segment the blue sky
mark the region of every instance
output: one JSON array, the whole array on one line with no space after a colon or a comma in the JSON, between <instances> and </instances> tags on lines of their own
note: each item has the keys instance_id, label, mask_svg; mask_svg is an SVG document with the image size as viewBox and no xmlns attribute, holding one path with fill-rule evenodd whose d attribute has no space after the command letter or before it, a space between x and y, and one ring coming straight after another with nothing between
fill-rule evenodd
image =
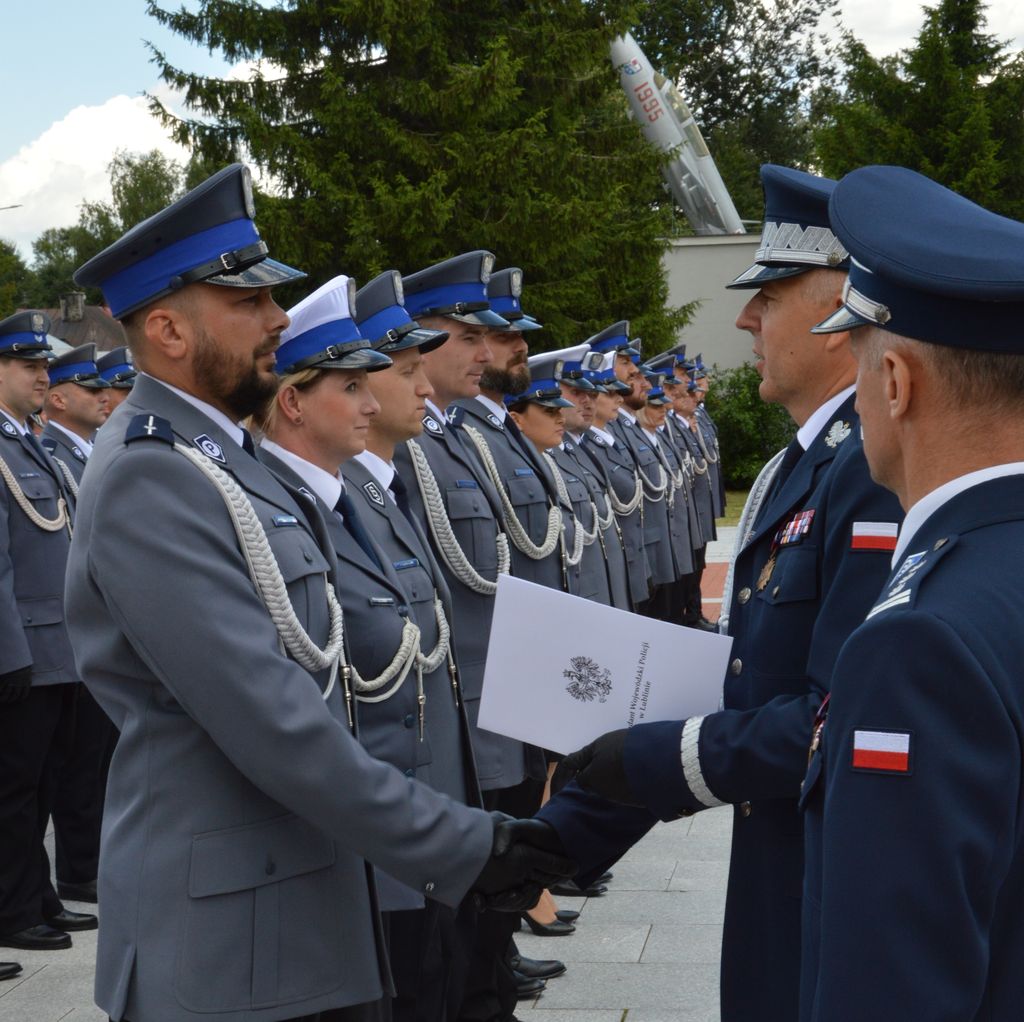
<instances>
[{"instance_id":1,"label":"blue sky","mask_svg":"<svg viewBox=\"0 0 1024 1022\"><path fill-rule=\"evenodd\" d=\"M109 200L108 163L118 147L139 152L157 148L181 160L188 155L170 143L165 131L150 116L142 94L156 90L173 105L176 101L159 82L144 39L166 51L172 62L188 70L222 75L231 71L219 57L182 41L148 17L144 0L100 0L91 4L76 0L3 0L3 34L9 42L0 65L0 93L5 99L0 127L0 206L17 205L18 209L0 209L0 237L15 242L25 259L31 259L31 243L44 229L74 223L82 201ZM920 26L923 0L841 0L842 21L878 56L910 45ZM989 30L1019 49L1024 47L1024 4L1017 0L989 0ZM166 7L194 6L197 0L161 0Z\"/></svg>"}]
</instances>

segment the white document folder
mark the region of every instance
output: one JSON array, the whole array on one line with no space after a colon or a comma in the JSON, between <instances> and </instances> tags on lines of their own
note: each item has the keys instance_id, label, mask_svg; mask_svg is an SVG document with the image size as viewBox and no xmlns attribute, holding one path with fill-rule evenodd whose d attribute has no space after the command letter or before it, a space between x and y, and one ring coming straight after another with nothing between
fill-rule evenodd
<instances>
[{"instance_id":1,"label":"white document folder","mask_svg":"<svg viewBox=\"0 0 1024 1022\"><path fill-rule=\"evenodd\" d=\"M480 706L479 727L565 755L604 733L645 721L673 720L718 710L732 642L730 637L666 623L613 608L506 575L499 578Z\"/></svg>"}]
</instances>

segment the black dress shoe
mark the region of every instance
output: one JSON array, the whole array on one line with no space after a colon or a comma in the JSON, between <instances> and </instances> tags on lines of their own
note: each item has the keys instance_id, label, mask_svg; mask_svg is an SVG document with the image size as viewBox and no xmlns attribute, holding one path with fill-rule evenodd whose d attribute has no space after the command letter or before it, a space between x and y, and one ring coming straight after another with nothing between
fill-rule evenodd
<instances>
[{"instance_id":1,"label":"black dress shoe","mask_svg":"<svg viewBox=\"0 0 1024 1022\"><path fill-rule=\"evenodd\" d=\"M596 884L607 884L612 878L613 880L614 875L611 871L606 871L599 877L593 882Z\"/></svg>"},{"instance_id":2,"label":"black dress shoe","mask_svg":"<svg viewBox=\"0 0 1024 1022\"><path fill-rule=\"evenodd\" d=\"M573 923L580 918L580 912L573 910L556 910L556 916L558 920L568 923Z\"/></svg>"},{"instance_id":3,"label":"black dress shoe","mask_svg":"<svg viewBox=\"0 0 1024 1022\"><path fill-rule=\"evenodd\" d=\"M514 971L513 974L515 979L517 999L524 999L536 997L545 989L546 985L544 979L529 977Z\"/></svg>"},{"instance_id":4,"label":"black dress shoe","mask_svg":"<svg viewBox=\"0 0 1024 1022\"><path fill-rule=\"evenodd\" d=\"M603 895L607 890L606 886L595 882L585 889L581 889L574 881L569 880L550 888L550 892L554 895L565 897L597 897Z\"/></svg>"},{"instance_id":5,"label":"black dress shoe","mask_svg":"<svg viewBox=\"0 0 1024 1022\"><path fill-rule=\"evenodd\" d=\"M15 978L22 970L22 966L18 963L0 962L0 981Z\"/></svg>"},{"instance_id":6,"label":"black dress shoe","mask_svg":"<svg viewBox=\"0 0 1024 1022\"><path fill-rule=\"evenodd\" d=\"M72 944L71 938L68 933L45 924L40 924L22 930L12 934L0 935L0 946L32 950L57 950L70 948Z\"/></svg>"},{"instance_id":7,"label":"black dress shoe","mask_svg":"<svg viewBox=\"0 0 1024 1022\"><path fill-rule=\"evenodd\" d=\"M575 926L570 923L557 919L550 923L542 923L535 920L525 912L522 917L534 935L541 936L561 936L568 935L575 932Z\"/></svg>"},{"instance_id":8,"label":"black dress shoe","mask_svg":"<svg viewBox=\"0 0 1024 1022\"><path fill-rule=\"evenodd\" d=\"M85 883L68 883L57 881L57 892L60 899L92 904L98 904L97 887L96 879Z\"/></svg>"},{"instance_id":9,"label":"black dress shoe","mask_svg":"<svg viewBox=\"0 0 1024 1022\"><path fill-rule=\"evenodd\" d=\"M536 960L519 955L515 955L510 960L510 964L515 972L527 977L546 980L561 975L566 972L566 967L563 962L556 960Z\"/></svg>"},{"instance_id":10,"label":"black dress shoe","mask_svg":"<svg viewBox=\"0 0 1024 1022\"><path fill-rule=\"evenodd\" d=\"M718 627L717 623L711 622L704 617L688 622L685 626L709 632L718 632Z\"/></svg>"},{"instance_id":11,"label":"black dress shoe","mask_svg":"<svg viewBox=\"0 0 1024 1022\"><path fill-rule=\"evenodd\" d=\"M90 914L74 912L64 908L57 916L51 917L46 920L49 925L67 932L92 930L97 928L98 924L97 916Z\"/></svg>"}]
</instances>

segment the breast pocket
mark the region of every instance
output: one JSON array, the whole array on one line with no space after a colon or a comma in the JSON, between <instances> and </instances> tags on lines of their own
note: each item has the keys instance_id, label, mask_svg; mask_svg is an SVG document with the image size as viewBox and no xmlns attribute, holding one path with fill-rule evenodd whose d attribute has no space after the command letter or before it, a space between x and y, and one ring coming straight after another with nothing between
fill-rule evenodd
<instances>
[{"instance_id":1,"label":"breast pocket","mask_svg":"<svg viewBox=\"0 0 1024 1022\"><path fill-rule=\"evenodd\" d=\"M479 489L464 489L452 487L446 490L446 500L448 515L455 536L476 571L493 580L497 570L496 528L488 501Z\"/></svg>"},{"instance_id":2,"label":"breast pocket","mask_svg":"<svg viewBox=\"0 0 1024 1022\"><path fill-rule=\"evenodd\" d=\"M18 608L32 657L34 674L38 677L69 666L69 650L64 625L63 601L59 596L18 600Z\"/></svg>"},{"instance_id":3,"label":"breast pocket","mask_svg":"<svg viewBox=\"0 0 1024 1022\"><path fill-rule=\"evenodd\" d=\"M41 474L19 479L18 483L26 497L30 500L33 508L37 513L46 518L51 519L55 517L57 513L59 492L56 483L50 476ZM31 529L37 529L36 525L31 525Z\"/></svg>"},{"instance_id":4,"label":"breast pocket","mask_svg":"<svg viewBox=\"0 0 1024 1022\"><path fill-rule=\"evenodd\" d=\"M327 968L319 975L313 963L326 961L322 955L281 957L281 944L315 934L318 941L344 941L343 918L332 876L336 855L332 839L298 817L286 816L254 824L204 833L193 837L190 859L187 904L178 949L176 993L180 1002L192 1012L220 1012L248 1010L277 1003L281 990L302 989L310 998L335 988L340 979ZM285 974L294 969L304 970L304 975Z\"/></svg>"},{"instance_id":5,"label":"breast pocket","mask_svg":"<svg viewBox=\"0 0 1024 1022\"><path fill-rule=\"evenodd\" d=\"M520 522L526 529L532 541L538 544L542 543L546 537L548 521L548 501L546 491L537 476L515 477L507 480L507 490Z\"/></svg>"},{"instance_id":6,"label":"breast pocket","mask_svg":"<svg viewBox=\"0 0 1024 1022\"><path fill-rule=\"evenodd\" d=\"M329 627L325 575L329 569L329 563L312 536L299 526L276 526L272 524L265 528L278 568L285 583L296 616L316 643L322 647L326 641Z\"/></svg>"},{"instance_id":7,"label":"breast pocket","mask_svg":"<svg viewBox=\"0 0 1024 1022\"><path fill-rule=\"evenodd\" d=\"M759 598L772 605L784 604L816 600L819 593L818 564L819 553L816 547L797 545L790 547L782 547L777 554L775 566L766 584L759 594Z\"/></svg>"}]
</instances>

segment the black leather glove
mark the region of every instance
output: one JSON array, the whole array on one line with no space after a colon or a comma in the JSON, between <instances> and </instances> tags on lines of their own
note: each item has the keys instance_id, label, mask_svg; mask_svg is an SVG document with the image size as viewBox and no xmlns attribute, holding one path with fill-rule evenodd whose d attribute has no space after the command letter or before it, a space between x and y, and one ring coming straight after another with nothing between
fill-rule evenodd
<instances>
[{"instance_id":1,"label":"black leather glove","mask_svg":"<svg viewBox=\"0 0 1024 1022\"><path fill-rule=\"evenodd\" d=\"M581 749L567 756L562 763L562 768L575 772L577 781L583 788L611 801L633 806L643 806L644 802L634 794L627 778L624 762L624 751L628 729L620 729L605 734Z\"/></svg>"},{"instance_id":2,"label":"black leather glove","mask_svg":"<svg viewBox=\"0 0 1024 1022\"><path fill-rule=\"evenodd\" d=\"M21 702L28 697L31 685L32 671L31 665L0 675L0 704L13 704Z\"/></svg>"},{"instance_id":3,"label":"black leather glove","mask_svg":"<svg viewBox=\"0 0 1024 1022\"><path fill-rule=\"evenodd\" d=\"M576 874L577 864L566 857L557 833L550 824L538 819L517 819L495 812L490 814L495 825L491 855L471 888L475 895L478 907L511 912L522 912L536 904L544 888Z\"/></svg>"}]
</instances>

